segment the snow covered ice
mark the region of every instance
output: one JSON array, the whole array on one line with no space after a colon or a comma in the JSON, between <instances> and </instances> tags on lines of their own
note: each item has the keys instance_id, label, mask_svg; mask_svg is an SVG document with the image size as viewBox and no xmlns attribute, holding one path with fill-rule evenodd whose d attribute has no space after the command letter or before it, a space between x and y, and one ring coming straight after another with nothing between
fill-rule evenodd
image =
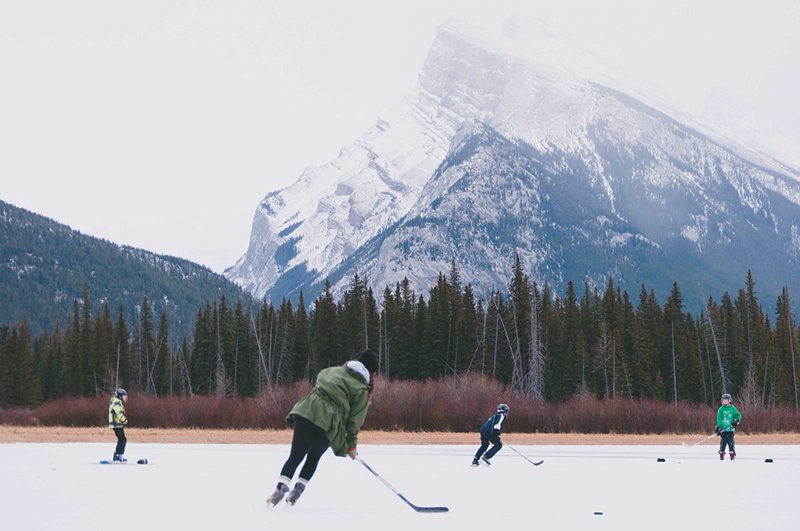
<instances>
[{"instance_id":1,"label":"snow covered ice","mask_svg":"<svg viewBox=\"0 0 800 531\"><path fill-rule=\"evenodd\" d=\"M12 530L146 530L171 529L301 530L336 529L426 530L463 529L677 530L723 528L727 531L798 529L800 516L794 504L796 479L800 474L800 447L737 445L737 461L719 461L715 444L692 446L528 446L510 444L528 457L546 460L542 466L534 467L508 448L501 450L490 467L469 467L478 441L472 446L361 445L359 456L413 503L422 506L448 506L449 514L417 514L358 463L326 453L308 489L295 507L268 508L264 500L272 491L289 445L128 444L129 465L96 465L113 451L113 443L0 444L0 491L2 528ZM134 460L147 457L150 465L136 465Z\"/></svg>"}]
</instances>

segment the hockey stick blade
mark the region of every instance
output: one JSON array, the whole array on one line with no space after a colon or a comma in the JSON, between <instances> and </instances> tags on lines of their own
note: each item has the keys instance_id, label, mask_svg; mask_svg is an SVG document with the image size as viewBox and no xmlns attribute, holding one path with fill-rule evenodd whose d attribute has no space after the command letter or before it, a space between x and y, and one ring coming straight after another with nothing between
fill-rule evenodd
<instances>
[{"instance_id":1,"label":"hockey stick blade","mask_svg":"<svg viewBox=\"0 0 800 531\"><path fill-rule=\"evenodd\" d=\"M375 471L365 462L360 457L356 457L356 460L360 463L371 473L377 478L401 499L414 510L421 513L442 513L450 511L448 507L424 507L418 506L412 503L404 496L399 492L386 480Z\"/></svg>"},{"instance_id":2,"label":"hockey stick blade","mask_svg":"<svg viewBox=\"0 0 800 531\"><path fill-rule=\"evenodd\" d=\"M448 512L450 508L446 507L424 507L418 506L412 503L406 498L402 494L395 492L400 498L417 512L430 513L435 513Z\"/></svg>"},{"instance_id":3,"label":"hockey stick blade","mask_svg":"<svg viewBox=\"0 0 800 531\"><path fill-rule=\"evenodd\" d=\"M544 460L540 460L535 462L530 459L515 448L510 445L507 445L509 448L527 461L534 466L538 466L544 463Z\"/></svg>"}]
</instances>

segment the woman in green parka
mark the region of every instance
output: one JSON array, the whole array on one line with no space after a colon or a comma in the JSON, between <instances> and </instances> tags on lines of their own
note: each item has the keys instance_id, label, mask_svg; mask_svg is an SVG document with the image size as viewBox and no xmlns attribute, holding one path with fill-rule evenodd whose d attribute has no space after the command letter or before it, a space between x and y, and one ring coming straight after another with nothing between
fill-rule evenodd
<instances>
[{"instance_id":1,"label":"woman in green parka","mask_svg":"<svg viewBox=\"0 0 800 531\"><path fill-rule=\"evenodd\" d=\"M357 435L364 421L374 385L374 376L378 369L377 358L372 350L368 349L359 354L357 358L341 366L324 369L318 374L314 389L296 404L285 419L294 429L290 454L283 467L274 493L267 499L267 503L273 506L280 502L288 492L287 503L294 505L302 494L315 471L318 463L325 451L330 447L336 456L355 459L357 455ZM289 493L289 485L297 468L304 459L304 463L293 489Z\"/></svg>"}]
</instances>

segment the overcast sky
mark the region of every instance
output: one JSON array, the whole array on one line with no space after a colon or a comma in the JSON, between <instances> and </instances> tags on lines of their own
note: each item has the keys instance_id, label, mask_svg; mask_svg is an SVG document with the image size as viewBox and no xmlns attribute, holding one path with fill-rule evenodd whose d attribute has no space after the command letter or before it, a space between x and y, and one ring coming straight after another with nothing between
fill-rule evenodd
<instances>
[{"instance_id":1,"label":"overcast sky","mask_svg":"<svg viewBox=\"0 0 800 531\"><path fill-rule=\"evenodd\" d=\"M739 128L800 160L800 3L787 1L540 1L485 0L324 1L140 0L132 3L103 0L7 0L0 3L0 199L66 223L83 233L199 262L221 273L246 251L253 212L264 195L293 183L305 167L329 161L413 87L438 25L452 15L497 28L512 11L539 18L560 34L583 43L642 87L659 91L683 111L710 120L720 116L719 99L734 107Z\"/></svg>"}]
</instances>

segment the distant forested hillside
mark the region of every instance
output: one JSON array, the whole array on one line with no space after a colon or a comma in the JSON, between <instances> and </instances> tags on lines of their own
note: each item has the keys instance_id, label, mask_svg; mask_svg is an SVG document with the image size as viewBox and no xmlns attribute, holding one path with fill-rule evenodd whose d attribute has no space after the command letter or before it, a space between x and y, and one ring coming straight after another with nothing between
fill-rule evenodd
<instances>
[{"instance_id":1,"label":"distant forested hillside","mask_svg":"<svg viewBox=\"0 0 800 531\"><path fill-rule=\"evenodd\" d=\"M132 321L136 319L136 312L146 296L155 315L163 313L168 317L171 331L179 337L192 331L197 310L210 300L215 300L224 295L231 300L243 297L242 291L232 282L204 267L187 260L156 254L85 235L53 220L0 201L0 323L18 321L25 316L34 331L50 329L56 319L61 320L72 311L74 301L82 301L85 286L89 290L95 305L108 304L115 315L122 306Z\"/></svg>"}]
</instances>

